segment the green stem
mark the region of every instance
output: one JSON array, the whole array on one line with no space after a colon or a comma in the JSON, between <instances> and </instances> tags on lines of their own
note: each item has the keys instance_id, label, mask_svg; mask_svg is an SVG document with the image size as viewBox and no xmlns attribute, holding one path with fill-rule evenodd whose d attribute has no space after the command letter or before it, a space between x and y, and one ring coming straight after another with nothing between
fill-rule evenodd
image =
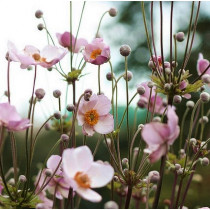
<instances>
[{"instance_id":1,"label":"green stem","mask_svg":"<svg viewBox=\"0 0 210 210\"><path fill-rule=\"evenodd\" d=\"M98 92L99 96L101 94L101 90L100 77L100 65L98 65L98 82L99 94Z\"/></svg>"},{"instance_id":2,"label":"green stem","mask_svg":"<svg viewBox=\"0 0 210 210\"><path fill-rule=\"evenodd\" d=\"M100 19L99 23L96 34L96 37L98 37L101 24L102 20L106 13L108 13L108 11L104 12L104 13Z\"/></svg>"}]
</instances>

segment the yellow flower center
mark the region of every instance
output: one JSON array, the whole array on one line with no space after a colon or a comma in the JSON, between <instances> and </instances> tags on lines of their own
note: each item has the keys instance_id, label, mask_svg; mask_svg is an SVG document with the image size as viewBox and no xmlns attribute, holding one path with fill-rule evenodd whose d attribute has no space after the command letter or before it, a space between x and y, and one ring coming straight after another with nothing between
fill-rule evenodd
<instances>
[{"instance_id":1,"label":"yellow flower center","mask_svg":"<svg viewBox=\"0 0 210 210\"><path fill-rule=\"evenodd\" d=\"M85 174L81 172L77 172L75 176L74 175L74 179L80 187L85 188L90 188L90 180L88 176L88 175Z\"/></svg>"},{"instance_id":2,"label":"yellow flower center","mask_svg":"<svg viewBox=\"0 0 210 210\"><path fill-rule=\"evenodd\" d=\"M97 56L101 55L102 50L100 49L95 49L97 50L93 50L90 56L91 59L96 59L97 57Z\"/></svg>"},{"instance_id":3,"label":"yellow flower center","mask_svg":"<svg viewBox=\"0 0 210 210\"><path fill-rule=\"evenodd\" d=\"M93 125L97 124L99 117L99 116L96 110L92 109L92 110L86 112L84 118L85 118L85 122L91 126L95 126Z\"/></svg>"},{"instance_id":4,"label":"yellow flower center","mask_svg":"<svg viewBox=\"0 0 210 210\"><path fill-rule=\"evenodd\" d=\"M32 56L36 62L46 62L46 58L43 58L39 55L41 54L36 53L32 55Z\"/></svg>"}]
</instances>

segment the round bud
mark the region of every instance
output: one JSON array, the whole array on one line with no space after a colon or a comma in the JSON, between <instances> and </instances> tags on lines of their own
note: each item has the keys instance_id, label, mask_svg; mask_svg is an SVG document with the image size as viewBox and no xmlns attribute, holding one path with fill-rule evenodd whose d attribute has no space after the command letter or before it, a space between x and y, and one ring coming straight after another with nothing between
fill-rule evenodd
<instances>
[{"instance_id":1,"label":"round bud","mask_svg":"<svg viewBox=\"0 0 210 210\"><path fill-rule=\"evenodd\" d=\"M145 87L141 85L140 84L137 88L137 90L138 94L143 95L145 92Z\"/></svg>"},{"instance_id":2,"label":"round bud","mask_svg":"<svg viewBox=\"0 0 210 210\"><path fill-rule=\"evenodd\" d=\"M61 91L59 90L55 90L53 91L53 95L55 98L59 98L61 95Z\"/></svg>"},{"instance_id":3,"label":"round bud","mask_svg":"<svg viewBox=\"0 0 210 210\"><path fill-rule=\"evenodd\" d=\"M69 136L65 134L62 134L60 138L62 141L67 142L69 141Z\"/></svg>"},{"instance_id":4,"label":"round bud","mask_svg":"<svg viewBox=\"0 0 210 210\"><path fill-rule=\"evenodd\" d=\"M130 81L133 77L133 75L131 71L127 71L127 81ZM125 81L126 79L126 72L123 77L124 79Z\"/></svg>"},{"instance_id":5,"label":"round bud","mask_svg":"<svg viewBox=\"0 0 210 210\"><path fill-rule=\"evenodd\" d=\"M171 88L171 84L167 83L164 85L164 89L167 93Z\"/></svg>"},{"instance_id":6,"label":"round bud","mask_svg":"<svg viewBox=\"0 0 210 210\"><path fill-rule=\"evenodd\" d=\"M24 175L20 175L19 177L19 181L22 183L25 183L27 180L25 176Z\"/></svg>"},{"instance_id":7,"label":"round bud","mask_svg":"<svg viewBox=\"0 0 210 210\"><path fill-rule=\"evenodd\" d=\"M205 123L203 124L208 123L209 120L207 116L203 116L203 117L199 119L200 124L201 123Z\"/></svg>"},{"instance_id":8,"label":"round bud","mask_svg":"<svg viewBox=\"0 0 210 210\"><path fill-rule=\"evenodd\" d=\"M107 141L108 146L111 146L111 139L109 138L106 139Z\"/></svg>"},{"instance_id":9,"label":"round bud","mask_svg":"<svg viewBox=\"0 0 210 210\"><path fill-rule=\"evenodd\" d=\"M203 141L201 142L201 146L203 149L207 149L207 145L205 141Z\"/></svg>"},{"instance_id":10,"label":"round bud","mask_svg":"<svg viewBox=\"0 0 210 210\"><path fill-rule=\"evenodd\" d=\"M113 179L114 182L118 182L119 180L118 176L114 176Z\"/></svg>"},{"instance_id":11,"label":"round bud","mask_svg":"<svg viewBox=\"0 0 210 210\"><path fill-rule=\"evenodd\" d=\"M206 74L205 73L202 77L202 81L207 84L209 84L210 82L210 75Z\"/></svg>"},{"instance_id":12,"label":"round bud","mask_svg":"<svg viewBox=\"0 0 210 210\"><path fill-rule=\"evenodd\" d=\"M194 107L195 103L192 101L187 101L186 106L191 109Z\"/></svg>"},{"instance_id":13,"label":"round bud","mask_svg":"<svg viewBox=\"0 0 210 210\"><path fill-rule=\"evenodd\" d=\"M145 108L147 103L146 101L141 99L141 101L140 99L137 103L137 106L140 108Z\"/></svg>"},{"instance_id":14,"label":"round bud","mask_svg":"<svg viewBox=\"0 0 210 210\"><path fill-rule=\"evenodd\" d=\"M51 177L53 173L51 169L47 169L45 170L45 174L47 177Z\"/></svg>"},{"instance_id":15,"label":"round bud","mask_svg":"<svg viewBox=\"0 0 210 210\"><path fill-rule=\"evenodd\" d=\"M133 149L134 155L138 153L139 152L139 148L137 147L136 147Z\"/></svg>"},{"instance_id":16,"label":"round bud","mask_svg":"<svg viewBox=\"0 0 210 210\"><path fill-rule=\"evenodd\" d=\"M42 31L44 29L44 25L41 23L37 25L38 30Z\"/></svg>"},{"instance_id":17,"label":"round bud","mask_svg":"<svg viewBox=\"0 0 210 210\"><path fill-rule=\"evenodd\" d=\"M171 73L171 69L169 68L165 68L165 73L168 75L172 74Z\"/></svg>"},{"instance_id":18,"label":"round bud","mask_svg":"<svg viewBox=\"0 0 210 210\"><path fill-rule=\"evenodd\" d=\"M61 119L61 113L58 111L54 113L54 116L57 120Z\"/></svg>"},{"instance_id":19,"label":"round bud","mask_svg":"<svg viewBox=\"0 0 210 210\"><path fill-rule=\"evenodd\" d=\"M154 64L152 60L151 59L148 63L148 67L152 69L155 68Z\"/></svg>"},{"instance_id":20,"label":"round bud","mask_svg":"<svg viewBox=\"0 0 210 210\"><path fill-rule=\"evenodd\" d=\"M150 171L148 175L148 177L151 183L157 183L159 181L160 177L159 172L157 171Z\"/></svg>"},{"instance_id":21,"label":"round bud","mask_svg":"<svg viewBox=\"0 0 210 210\"><path fill-rule=\"evenodd\" d=\"M143 124L139 124L138 126L138 130L141 129L145 128L144 127L144 125Z\"/></svg>"},{"instance_id":22,"label":"round bud","mask_svg":"<svg viewBox=\"0 0 210 210\"><path fill-rule=\"evenodd\" d=\"M203 157L205 158L201 159L201 165L204 166L208 166L209 164L209 159L207 157Z\"/></svg>"},{"instance_id":23,"label":"round bud","mask_svg":"<svg viewBox=\"0 0 210 210\"><path fill-rule=\"evenodd\" d=\"M129 164L128 163L128 159L127 158L123 158L122 160L122 164L125 165Z\"/></svg>"},{"instance_id":24,"label":"round bud","mask_svg":"<svg viewBox=\"0 0 210 210\"><path fill-rule=\"evenodd\" d=\"M30 64L27 68L28 71L31 71L33 68Z\"/></svg>"},{"instance_id":25,"label":"round bud","mask_svg":"<svg viewBox=\"0 0 210 210\"><path fill-rule=\"evenodd\" d=\"M161 118L158 116L155 117L151 120L154 122L161 122Z\"/></svg>"},{"instance_id":26,"label":"round bud","mask_svg":"<svg viewBox=\"0 0 210 210\"><path fill-rule=\"evenodd\" d=\"M46 130L50 130L50 124L48 123L46 123L44 127Z\"/></svg>"},{"instance_id":27,"label":"round bud","mask_svg":"<svg viewBox=\"0 0 210 210\"><path fill-rule=\"evenodd\" d=\"M171 201L169 199L165 199L163 202L165 205L169 207L171 205Z\"/></svg>"},{"instance_id":28,"label":"round bud","mask_svg":"<svg viewBox=\"0 0 210 210\"><path fill-rule=\"evenodd\" d=\"M125 57L130 55L131 51L131 49L129 45L122 45L120 48L120 53L122 56L126 56Z\"/></svg>"},{"instance_id":29,"label":"round bud","mask_svg":"<svg viewBox=\"0 0 210 210\"><path fill-rule=\"evenodd\" d=\"M74 111L74 105L73 104L69 104L70 105L67 105L66 109L68 109L66 110L70 112Z\"/></svg>"},{"instance_id":30,"label":"round bud","mask_svg":"<svg viewBox=\"0 0 210 210\"><path fill-rule=\"evenodd\" d=\"M92 90L90 89L86 89L84 92L84 94L89 93L91 96L92 94Z\"/></svg>"},{"instance_id":31,"label":"round bud","mask_svg":"<svg viewBox=\"0 0 210 210\"><path fill-rule=\"evenodd\" d=\"M178 66L178 62L172 61L172 67L177 67Z\"/></svg>"},{"instance_id":32,"label":"round bud","mask_svg":"<svg viewBox=\"0 0 210 210\"><path fill-rule=\"evenodd\" d=\"M119 209L119 208L118 204L114 201L109 201L104 204L104 209Z\"/></svg>"},{"instance_id":33,"label":"round bud","mask_svg":"<svg viewBox=\"0 0 210 210\"><path fill-rule=\"evenodd\" d=\"M167 68L171 69L170 68L170 63L166 61L164 63L164 67Z\"/></svg>"},{"instance_id":34,"label":"round bud","mask_svg":"<svg viewBox=\"0 0 210 210\"><path fill-rule=\"evenodd\" d=\"M209 94L207 92L203 92L200 94L200 98L202 102L207 103L209 102L210 98Z\"/></svg>"},{"instance_id":35,"label":"round bud","mask_svg":"<svg viewBox=\"0 0 210 210\"><path fill-rule=\"evenodd\" d=\"M180 74L181 72L182 75L185 74L185 70L183 69L181 69L177 72Z\"/></svg>"},{"instance_id":36,"label":"round bud","mask_svg":"<svg viewBox=\"0 0 210 210\"><path fill-rule=\"evenodd\" d=\"M173 99L173 101L176 105L177 104L181 103L182 99L182 97L178 95L175 95Z\"/></svg>"},{"instance_id":37,"label":"round bud","mask_svg":"<svg viewBox=\"0 0 210 210\"><path fill-rule=\"evenodd\" d=\"M153 88L154 84L152 81L149 81L147 84L147 85L149 88Z\"/></svg>"},{"instance_id":38,"label":"round bud","mask_svg":"<svg viewBox=\"0 0 210 210\"><path fill-rule=\"evenodd\" d=\"M40 18L42 18L43 14L44 13L40 10L37 10L35 13L35 17L39 19Z\"/></svg>"},{"instance_id":39,"label":"round bud","mask_svg":"<svg viewBox=\"0 0 210 210\"><path fill-rule=\"evenodd\" d=\"M8 96L8 91L6 91L8 90L4 91L4 94L7 98Z\"/></svg>"},{"instance_id":40,"label":"round bud","mask_svg":"<svg viewBox=\"0 0 210 210\"><path fill-rule=\"evenodd\" d=\"M184 41L185 37L185 34L182 32L178 32L176 35L176 39L179 43L180 42Z\"/></svg>"},{"instance_id":41,"label":"round bud","mask_svg":"<svg viewBox=\"0 0 210 210\"><path fill-rule=\"evenodd\" d=\"M177 170L177 174L180 175L184 174L183 173L183 168L181 168Z\"/></svg>"},{"instance_id":42,"label":"round bud","mask_svg":"<svg viewBox=\"0 0 210 210\"><path fill-rule=\"evenodd\" d=\"M40 100L44 98L45 94L45 90L41 88L37 89L36 89L35 93L36 97Z\"/></svg>"},{"instance_id":43,"label":"round bud","mask_svg":"<svg viewBox=\"0 0 210 210\"><path fill-rule=\"evenodd\" d=\"M153 190L151 191L156 191L157 189L157 185L153 185L151 189Z\"/></svg>"},{"instance_id":44,"label":"round bud","mask_svg":"<svg viewBox=\"0 0 210 210\"><path fill-rule=\"evenodd\" d=\"M123 170L124 175L127 175L129 170L126 168L124 169Z\"/></svg>"},{"instance_id":45,"label":"round bud","mask_svg":"<svg viewBox=\"0 0 210 210\"><path fill-rule=\"evenodd\" d=\"M106 75L106 77L108 81L112 81L113 77L111 72L108 72Z\"/></svg>"},{"instance_id":46,"label":"round bud","mask_svg":"<svg viewBox=\"0 0 210 210\"><path fill-rule=\"evenodd\" d=\"M185 150L184 149L180 149L179 154L181 155L185 155Z\"/></svg>"},{"instance_id":47,"label":"round bud","mask_svg":"<svg viewBox=\"0 0 210 210\"><path fill-rule=\"evenodd\" d=\"M109 14L111 17L115 17L117 14L117 10L114 8L110 8L109 13Z\"/></svg>"},{"instance_id":48,"label":"round bud","mask_svg":"<svg viewBox=\"0 0 210 210\"><path fill-rule=\"evenodd\" d=\"M89 100L91 96L91 94L89 93L85 93L84 95L84 99L85 101L89 101Z\"/></svg>"},{"instance_id":49,"label":"round bud","mask_svg":"<svg viewBox=\"0 0 210 210\"><path fill-rule=\"evenodd\" d=\"M200 87L199 91L202 92L206 89L204 85Z\"/></svg>"},{"instance_id":50,"label":"round bud","mask_svg":"<svg viewBox=\"0 0 210 210\"><path fill-rule=\"evenodd\" d=\"M175 170L179 170L181 167L181 165L179 164L175 164Z\"/></svg>"},{"instance_id":51,"label":"round bud","mask_svg":"<svg viewBox=\"0 0 210 210\"><path fill-rule=\"evenodd\" d=\"M51 67L46 69L49 71L52 71L53 68Z\"/></svg>"},{"instance_id":52,"label":"round bud","mask_svg":"<svg viewBox=\"0 0 210 210\"><path fill-rule=\"evenodd\" d=\"M197 141L195 138L191 138L190 141L190 145L196 145Z\"/></svg>"},{"instance_id":53,"label":"round bud","mask_svg":"<svg viewBox=\"0 0 210 210\"><path fill-rule=\"evenodd\" d=\"M10 185L15 186L15 182L14 178L11 178L8 182Z\"/></svg>"}]
</instances>

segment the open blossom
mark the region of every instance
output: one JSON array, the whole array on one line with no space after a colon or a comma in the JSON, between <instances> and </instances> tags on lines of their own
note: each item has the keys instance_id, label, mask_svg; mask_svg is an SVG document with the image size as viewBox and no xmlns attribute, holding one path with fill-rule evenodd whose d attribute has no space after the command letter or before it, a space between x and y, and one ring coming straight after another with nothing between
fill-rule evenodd
<instances>
[{"instance_id":1,"label":"open blossom","mask_svg":"<svg viewBox=\"0 0 210 210\"><path fill-rule=\"evenodd\" d=\"M87 146L80 146L80 147L69 149L64 150L63 155L63 167L66 178L68 179L72 188L84 199L94 202L100 202L102 198L99 194L92 190L91 188L99 188L104 186L108 184L112 180L114 173L114 171L111 165L99 162L93 162L93 156L90 150Z\"/></svg>"},{"instance_id":2,"label":"open blossom","mask_svg":"<svg viewBox=\"0 0 210 210\"><path fill-rule=\"evenodd\" d=\"M165 109L165 108L162 97L161 97L158 95L157 95L155 100L155 89L154 86L152 90L151 97L149 107L149 111L152 112L154 107L154 103L155 103L155 107L154 112L158 114L163 114L163 113ZM140 96L140 101L139 99L138 105L142 108L147 108L148 106L150 94L151 87L150 89L147 84L148 84L148 82L144 82L140 84L145 87L145 93Z\"/></svg>"},{"instance_id":3,"label":"open blossom","mask_svg":"<svg viewBox=\"0 0 210 210\"><path fill-rule=\"evenodd\" d=\"M50 194L54 195L55 190L56 188L56 197L61 200L62 200L64 196L64 198L68 198L68 195L70 186L68 182L66 182L64 176L62 166L60 166L56 172L54 177L53 177L49 183L46 188ZM59 164L61 157L57 155L53 155L48 159L47 164L47 168L52 170L52 172L53 174Z\"/></svg>"},{"instance_id":4,"label":"open blossom","mask_svg":"<svg viewBox=\"0 0 210 210\"><path fill-rule=\"evenodd\" d=\"M83 97L79 105L78 113L77 115L78 123L83 129L83 133L86 135L91 136L96 132L102 134L107 134L113 131L114 127L114 122L113 115L109 114L111 107L111 102L106 96L102 95L97 95L93 94L90 98L89 101L85 101Z\"/></svg>"},{"instance_id":5,"label":"open blossom","mask_svg":"<svg viewBox=\"0 0 210 210\"><path fill-rule=\"evenodd\" d=\"M197 63L197 69L198 75L202 74L208 66L209 65L209 61L208 60L203 58L203 54L201 53L199 53L199 57ZM209 74L210 76L210 67L209 67L205 74Z\"/></svg>"},{"instance_id":6,"label":"open blossom","mask_svg":"<svg viewBox=\"0 0 210 210\"><path fill-rule=\"evenodd\" d=\"M107 62L110 58L110 47L104 43L102 38L95 38L92 42L92 43L86 45L84 50L83 53L83 54L85 61L96 65L100 65Z\"/></svg>"},{"instance_id":7,"label":"open blossom","mask_svg":"<svg viewBox=\"0 0 210 210\"><path fill-rule=\"evenodd\" d=\"M17 114L16 108L8 103L0 103L0 126L3 126L7 128L8 130L13 131L19 131L24 130L31 126L29 119L22 119L18 113Z\"/></svg>"},{"instance_id":8,"label":"open blossom","mask_svg":"<svg viewBox=\"0 0 210 210\"><path fill-rule=\"evenodd\" d=\"M84 47L88 44L87 40L82 38L76 39L72 34L68 32L64 32L63 34L57 33L56 34L59 44L64 47L69 49L70 52L71 50L71 48L74 53L79 53L82 47ZM72 45L71 43L72 40Z\"/></svg>"},{"instance_id":9,"label":"open blossom","mask_svg":"<svg viewBox=\"0 0 210 210\"><path fill-rule=\"evenodd\" d=\"M145 150L146 153L150 154L149 158L152 163L157 161L158 160L164 155L166 154L169 146L172 145L175 140L178 136L180 131L180 129L178 125L178 118L174 110L171 106L168 106L167 117L168 120L166 124L158 122L152 122L145 125L142 131L142 137L147 144L148 147Z\"/></svg>"},{"instance_id":10,"label":"open blossom","mask_svg":"<svg viewBox=\"0 0 210 210\"><path fill-rule=\"evenodd\" d=\"M30 45L24 46L26 47L22 50L24 51L19 51L16 47L12 42L8 42L8 49L9 57L12 61L21 63L21 68L25 69L26 68L31 65L39 65L45 68L50 68L57 63L67 54L68 50L63 48L61 48L54 46L49 45L45 47L41 51L35 47Z\"/></svg>"}]
</instances>

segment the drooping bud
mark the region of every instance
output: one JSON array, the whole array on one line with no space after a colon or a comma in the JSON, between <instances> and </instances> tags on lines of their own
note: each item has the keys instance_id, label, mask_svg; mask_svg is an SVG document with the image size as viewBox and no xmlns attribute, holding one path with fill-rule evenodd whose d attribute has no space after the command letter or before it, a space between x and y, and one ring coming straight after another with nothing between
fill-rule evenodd
<instances>
[{"instance_id":1,"label":"drooping bud","mask_svg":"<svg viewBox=\"0 0 210 210\"><path fill-rule=\"evenodd\" d=\"M117 11L116 8L110 8L109 13L109 14L111 17L115 17L117 15Z\"/></svg>"},{"instance_id":2,"label":"drooping bud","mask_svg":"<svg viewBox=\"0 0 210 210\"><path fill-rule=\"evenodd\" d=\"M185 34L182 32L178 32L176 35L176 39L179 43L180 42L184 41L185 37Z\"/></svg>"},{"instance_id":3,"label":"drooping bud","mask_svg":"<svg viewBox=\"0 0 210 210\"><path fill-rule=\"evenodd\" d=\"M126 56L125 57L130 55L131 51L131 49L129 45L122 45L120 48L120 53L122 56Z\"/></svg>"},{"instance_id":4,"label":"drooping bud","mask_svg":"<svg viewBox=\"0 0 210 210\"><path fill-rule=\"evenodd\" d=\"M40 100L44 98L45 94L45 90L41 88L37 89L36 89L35 93L36 97Z\"/></svg>"}]
</instances>

